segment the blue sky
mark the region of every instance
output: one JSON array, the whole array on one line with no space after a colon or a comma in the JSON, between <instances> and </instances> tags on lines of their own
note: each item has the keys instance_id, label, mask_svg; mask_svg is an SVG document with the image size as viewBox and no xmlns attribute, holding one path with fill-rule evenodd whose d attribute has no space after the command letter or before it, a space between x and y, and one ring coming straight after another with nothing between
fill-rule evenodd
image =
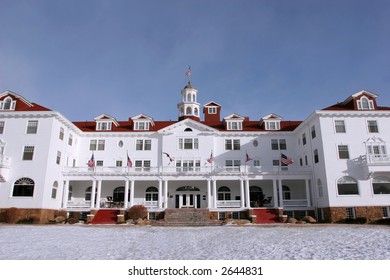
<instances>
[{"instance_id":1,"label":"blue sky","mask_svg":"<svg viewBox=\"0 0 390 280\"><path fill-rule=\"evenodd\" d=\"M287 120L302 120L316 110L346 99L349 95L364 89L378 94L378 104L390 107L390 1L382 0L326 0L224 0L110 1L0 0L0 92L11 90L34 102L58 111L73 121L91 120L102 113L109 114L121 121L143 112L157 120L176 120L178 115L176 106L180 99L180 92L187 82L185 71L190 64L192 71L191 81L199 91L198 100L202 105L212 100L222 105L222 116L236 113L256 120L270 113L278 114Z\"/></svg>"}]
</instances>

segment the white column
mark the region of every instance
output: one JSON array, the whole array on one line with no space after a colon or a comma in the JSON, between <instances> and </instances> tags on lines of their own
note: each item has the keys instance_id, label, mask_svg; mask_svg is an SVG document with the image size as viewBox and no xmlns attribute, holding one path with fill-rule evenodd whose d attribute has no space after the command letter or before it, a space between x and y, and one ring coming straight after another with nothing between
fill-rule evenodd
<instances>
[{"instance_id":1,"label":"white column","mask_svg":"<svg viewBox=\"0 0 390 280\"><path fill-rule=\"evenodd\" d=\"M279 198L279 207L283 207L283 192L282 185L282 181L280 178L278 181Z\"/></svg>"},{"instance_id":2,"label":"white column","mask_svg":"<svg viewBox=\"0 0 390 280\"><path fill-rule=\"evenodd\" d=\"M134 188L135 190L134 186L135 184L134 180L131 180L130 183L130 206L131 208L134 204Z\"/></svg>"},{"instance_id":3,"label":"white column","mask_svg":"<svg viewBox=\"0 0 390 280\"><path fill-rule=\"evenodd\" d=\"M213 179L212 181L213 197L213 208L217 208L217 195L216 184L216 180Z\"/></svg>"},{"instance_id":4,"label":"white column","mask_svg":"<svg viewBox=\"0 0 390 280\"><path fill-rule=\"evenodd\" d=\"M305 180L306 192L307 206L310 207L311 205L310 189L310 187L309 180L307 179Z\"/></svg>"},{"instance_id":5,"label":"white column","mask_svg":"<svg viewBox=\"0 0 390 280\"><path fill-rule=\"evenodd\" d=\"M102 180L98 180L97 189L97 199L96 199L97 201L95 202L96 208L100 209L101 192L102 184Z\"/></svg>"},{"instance_id":6,"label":"white column","mask_svg":"<svg viewBox=\"0 0 390 280\"><path fill-rule=\"evenodd\" d=\"M245 199L244 184L244 180L242 179L240 179L240 198L241 200L240 204L241 202L240 206L241 208L245 208Z\"/></svg>"},{"instance_id":7,"label":"white column","mask_svg":"<svg viewBox=\"0 0 390 280\"><path fill-rule=\"evenodd\" d=\"M163 181L164 185L164 208L167 209L168 207L168 180L165 180Z\"/></svg>"},{"instance_id":8,"label":"white column","mask_svg":"<svg viewBox=\"0 0 390 280\"><path fill-rule=\"evenodd\" d=\"M62 208L67 208L68 199L69 193L69 182L67 179L65 182L64 180L63 191L62 204Z\"/></svg>"},{"instance_id":9,"label":"white column","mask_svg":"<svg viewBox=\"0 0 390 280\"><path fill-rule=\"evenodd\" d=\"M92 183L91 197L90 204L90 208L93 209L95 208L95 202L96 186L96 180L93 180Z\"/></svg>"},{"instance_id":10,"label":"white column","mask_svg":"<svg viewBox=\"0 0 390 280\"><path fill-rule=\"evenodd\" d=\"M124 208L126 208L127 210L129 202L128 199L129 195L128 197L129 191L129 180L126 180L125 183L125 188L124 203Z\"/></svg>"},{"instance_id":11,"label":"white column","mask_svg":"<svg viewBox=\"0 0 390 280\"><path fill-rule=\"evenodd\" d=\"M211 208L211 180L207 180L207 208Z\"/></svg>"},{"instance_id":12,"label":"white column","mask_svg":"<svg viewBox=\"0 0 390 280\"><path fill-rule=\"evenodd\" d=\"M162 207L162 196L163 198L162 191L162 180L159 180L158 187L158 208L161 209Z\"/></svg>"},{"instance_id":13,"label":"white column","mask_svg":"<svg viewBox=\"0 0 390 280\"><path fill-rule=\"evenodd\" d=\"M273 180L273 205L275 208L278 207L278 197L277 184L277 180Z\"/></svg>"},{"instance_id":14,"label":"white column","mask_svg":"<svg viewBox=\"0 0 390 280\"><path fill-rule=\"evenodd\" d=\"M249 179L246 179L245 182L245 191L246 199L245 197L246 203L246 207L249 208L250 208L250 194L249 183Z\"/></svg>"}]
</instances>

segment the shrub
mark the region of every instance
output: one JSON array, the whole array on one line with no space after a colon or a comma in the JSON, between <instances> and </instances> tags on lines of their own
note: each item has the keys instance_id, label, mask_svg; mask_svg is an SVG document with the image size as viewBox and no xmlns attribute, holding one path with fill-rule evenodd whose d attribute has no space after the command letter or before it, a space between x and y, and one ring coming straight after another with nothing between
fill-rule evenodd
<instances>
[{"instance_id":1,"label":"shrub","mask_svg":"<svg viewBox=\"0 0 390 280\"><path fill-rule=\"evenodd\" d=\"M140 219L146 219L148 214L148 211L145 206L141 205L134 205L128 210L127 215L127 219L133 219L134 221Z\"/></svg>"},{"instance_id":2,"label":"shrub","mask_svg":"<svg viewBox=\"0 0 390 280\"><path fill-rule=\"evenodd\" d=\"M36 219L33 217L29 217L27 218L22 219L18 221L17 220L17 224L32 224L36 223Z\"/></svg>"},{"instance_id":3,"label":"shrub","mask_svg":"<svg viewBox=\"0 0 390 280\"><path fill-rule=\"evenodd\" d=\"M7 209L6 214L6 222L12 224L16 223L18 219L19 211L19 209L17 208L12 207L12 208Z\"/></svg>"},{"instance_id":4,"label":"shrub","mask_svg":"<svg viewBox=\"0 0 390 280\"><path fill-rule=\"evenodd\" d=\"M79 219L73 218L68 218L67 221L67 223L71 224L75 224L79 222Z\"/></svg>"}]
</instances>

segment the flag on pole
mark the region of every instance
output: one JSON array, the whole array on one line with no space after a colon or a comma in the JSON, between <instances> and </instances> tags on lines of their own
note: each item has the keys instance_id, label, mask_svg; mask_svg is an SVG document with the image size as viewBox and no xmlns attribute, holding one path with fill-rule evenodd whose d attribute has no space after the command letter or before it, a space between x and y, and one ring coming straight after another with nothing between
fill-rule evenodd
<instances>
[{"instance_id":1,"label":"flag on pole","mask_svg":"<svg viewBox=\"0 0 390 280\"><path fill-rule=\"evenodd\" d=\"M247 152L246 155L246 162L253 160L253 158L251 158L248 154Z\"/></svg>"},{"instance_id":2,"label":"flag on pole","mask_svg":"<svg viewBox=\"0 0 390 280\"><path fill-rule=\"evenodd\" d=\"M211 164L212 163L214 159L213 158L213 153L211 152L210 156L207 160L207 162Z\"/></svg>"},{"instance_id":3,"label":"flag on pole","mask_svg":"<svg viewBox=\"0 0 390 280\"><path fill-rule=\"evenodd\" d=\"M91 168L95 167L94 155L93 152L90 160L89 160L87 164L89 168Z\"/></svg>"},{"instance_id":4,"label":"flag on pole","mask_svg":"<svg viewBox=\"0 0 390 280\"><path fill-rule=\"evenodd\" d=\"M174 161L174 157L173 159L168 153L164 152L162 153L165 154L169 159L170 163Z\"/></svg>"},{"instance_id":5,"label":"flag on pole","mask_svg":"<svg viewBox=\"0 0 390 280\"><path fill-rule=\"evenodd\" d=\"M129 157L128 153L127 155L127 167L130 167L131 168L133 164L130 158Z\"/></svg>"},{"instance_id":6,"label":"flag on pole","mask_svg":"<svg viewBox=\"0 0 390 280\"><path fill-rule=\"evenodd\" d=\"M186 74L187 77L190 77L191 75L191 66L189 66L185 74Z\"/></svg>"},{"instance_id":7,"label":"flag on pole","mask_svg":"<svg viewBox=\"0 0 390 280\"><path fill-rule=\"evenodd\" d=\"M286 166L291 164L294 163L293 159L287 156L282 153L281 155L281 159L280 159L282 166Z\"/></svg>"}]
</instances>

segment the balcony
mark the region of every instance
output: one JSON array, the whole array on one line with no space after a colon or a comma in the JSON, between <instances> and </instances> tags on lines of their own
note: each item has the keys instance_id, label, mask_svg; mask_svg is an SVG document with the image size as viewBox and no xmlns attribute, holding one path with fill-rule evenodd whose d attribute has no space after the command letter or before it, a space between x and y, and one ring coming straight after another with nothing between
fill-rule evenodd
<instances>
[{"instance_id":1,"label":"balcony","mask_svg":"<svg viewBox=\"0 0 390 280\"><path fill-rule=\"evenodd\" d=\"M390 172L390 156L386 154L366 154L368 155L361 156L360 160L363 167L365 167L367 172L369 173L380 172Z\"/></svg>"},{"instance_id":2,"label":"balcony","mask_svg":"<svg viewBox=\"0 0 390 280\"><path fill-rule=\"evenodd\" d=\"M241 206L241 201L239 200L218 200L217 203L217 208L240 208Z\"/></svg>"},{"instance_id":3,"label":"balcony","mask_svg":"<svg viewBox=\"0 0 390 280\"><path fill-rule=\"evenodd\" d=\"M11 163L11 158L3 155L0 155L0 182L6 182L8 179Z\"/></svg>"},{"instance_id":4,"label":"balcony","mask_svg":"<svg viewBox=\"0 0 390 280\"><path fill-rule=\"evenodd\" d=\"M301 207L308 206L307 199L292 199L290 200L283 200L283 206L286 207Z\"/></svg>"}]
</instances>

